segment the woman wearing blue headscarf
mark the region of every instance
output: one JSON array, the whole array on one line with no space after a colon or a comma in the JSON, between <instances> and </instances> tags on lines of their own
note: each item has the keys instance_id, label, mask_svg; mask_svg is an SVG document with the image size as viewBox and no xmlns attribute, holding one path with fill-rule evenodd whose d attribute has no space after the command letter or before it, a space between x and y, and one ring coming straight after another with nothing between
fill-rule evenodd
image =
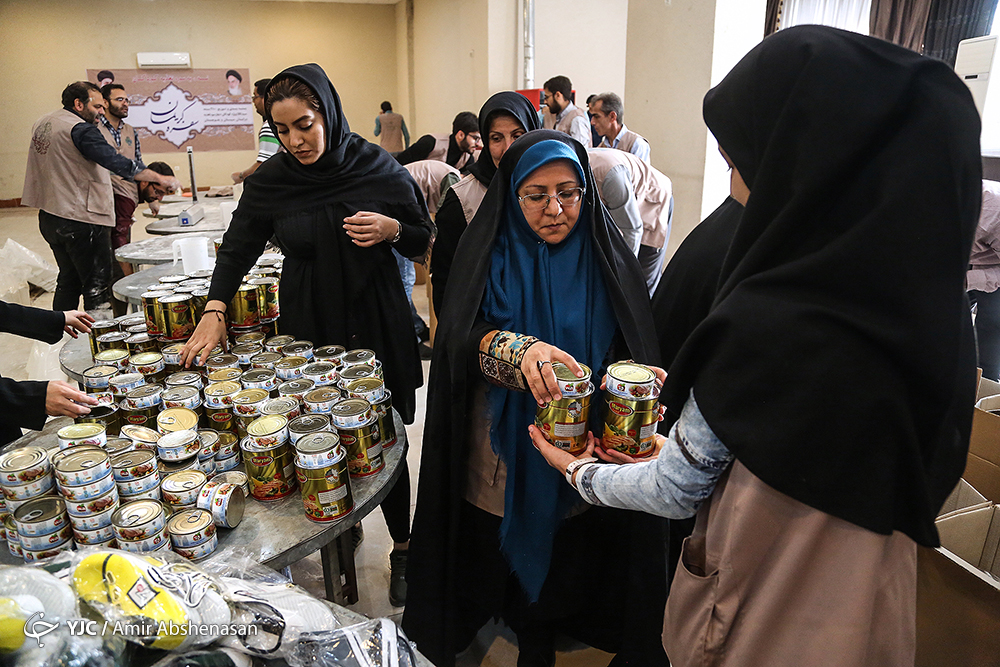
<instances>
[{"instance_id":1,"label":"woman wearing blue headscarf","mask_svg":"<svg viewBox=\"0 0 1000 667\"><path fill-rule=\"evenodd\" d=\"M634 513L587 507L533 450L528 433L538 405L558 397L551 362L562 361L574 371L587 364L598 379L609 362L629 358L650 362L657 353L652 321L640 269L598 199L585 149L562 133L540 130L523 135L503 156L484 200L459 245L451 277L463 276L463 290L449 289L443 308L431 371L422 461L408 572L408 602L403 621L405 631L435 664L448 666L490 617L502 617L518 636L520 666L553 664L552 636L558 631L618 655L621 664L667 664L659 643L658 603L666 594L661 521Z\"/></svg>"}]
</instances>

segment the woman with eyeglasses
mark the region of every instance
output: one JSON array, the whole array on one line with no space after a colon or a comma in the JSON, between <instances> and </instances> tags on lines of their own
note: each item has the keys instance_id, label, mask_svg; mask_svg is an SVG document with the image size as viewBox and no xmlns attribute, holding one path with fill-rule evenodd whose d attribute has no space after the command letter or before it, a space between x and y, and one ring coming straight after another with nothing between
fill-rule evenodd
<instances>
[{"instance_id":1,"label":"woman with eyeglasses","mask_svg":"<svg viewBox=\"0 0 1000 667\"><path fill-rule=\"evenodd\" d=\"M538 129L517 139L503 155L483 201L458 246L452 277L463 276L464 290L449 288L443 307L430 377L423 453L408 572L408 600L402 627L435 664L448 667L491 617L501 617L518 636L519 665L552 665L554 635L564 634L617 655L613 664L667 665L660 643L659 617L666 590L661 520L631 512L588 507L532 449L528 431L539 405L558 397L551 363L562 362L576 372L583 363L598 377L609 362L629 358L654 363L657 348L644 282L637 263L597 197L585 148L563 133Z\"/></svg>"}]
</instances>

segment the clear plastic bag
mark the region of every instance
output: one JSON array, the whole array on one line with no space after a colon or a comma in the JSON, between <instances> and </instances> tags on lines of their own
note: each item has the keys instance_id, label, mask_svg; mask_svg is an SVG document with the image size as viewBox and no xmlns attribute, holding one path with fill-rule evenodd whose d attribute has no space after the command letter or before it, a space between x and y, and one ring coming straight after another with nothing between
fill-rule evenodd
<instances>
[{"instance_id":1,"label":"clear plastic bag","mask_svg":"<svg viewBox=\"0 0 1000 667\"><path fill-rule=\"evenodd\" d=\"M380 618L349 626L328 632L306 633L301 635L286 659L291 667L416 667L417 663L414 649L401 630L390 619Z\"/></svg>"},{"instance_id":2,"label":"clear plastic bag","mask_svg":"<svg viewBox=\"0 0 1000 667\"><path fill-rule=\"evenodd\" d=\"M19 283L25 281L50 292L55 291L58 270L40 255L30 250L12 239L8 238L4 246L0 250L0 266L4 267L4 281L15 280ZM0 295L10 288L5 281L0 285Z\"/></svg>"}]
</instances>

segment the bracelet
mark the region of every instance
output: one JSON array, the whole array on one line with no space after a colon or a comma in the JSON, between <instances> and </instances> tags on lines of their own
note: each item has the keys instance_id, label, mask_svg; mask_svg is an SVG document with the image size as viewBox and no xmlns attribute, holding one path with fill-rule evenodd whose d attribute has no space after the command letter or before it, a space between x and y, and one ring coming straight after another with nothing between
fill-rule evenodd
<instances>
[{"instance_id":1,"label":"bracelet","mask_svg":"<svg viewBox=\"0 0 1000 667\"><path fill-rule=\"evenodd\" d=\"M400 237L401 237L402 227L401 223L397 220L394 221L397 223L397 231L393 238L389 240L389 244L394 244L399 241Z\"/></svg>"},{"instance_id":2,"label":"bracelet","mask_svg":"<svg viewBox=\"0 0 1000 667\"><path fill-rule=\"evenodd\" d=\"M580 468L588 464L596 462L599 460L595 457L587 457L580 459L576 459L568 464L565 473L566 480L575 490L577 487L573 480L574 473Z\"/></svg>"},{"instance_id":3,"label":"bracelet","mask_svg":"<svg viewBox=\"0 0 1000 667\"><path fill-rule=\"evenodd\" d=\"M224 322L225 316L225 311L220 310L216 309L207 309L203 311L203 315L209 313L215 313L219 315L219 320Z\"/></svg>"}]
</instances>

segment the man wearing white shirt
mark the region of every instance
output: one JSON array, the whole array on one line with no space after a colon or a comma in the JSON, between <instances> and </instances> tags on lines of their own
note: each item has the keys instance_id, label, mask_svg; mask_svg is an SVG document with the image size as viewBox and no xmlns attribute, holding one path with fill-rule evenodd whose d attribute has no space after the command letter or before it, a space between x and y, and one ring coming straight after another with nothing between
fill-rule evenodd
<instances>
[{"instance_id":1,"label":"man wearing white shirt","mask_svg":"<svg viewBox=\"0 0 1000 667\"><path fill-rule=\"evenodd\" d=\"M544 116L543 128L552 129L566 133L588 148L593 148L591 134L586 112L574 105L572 101L572 84L569 78L562 76L557 76L547 80L543 86L543 102L548 108L549 113Z\"/></svg>"},{"instance_id":2,"label":"man wearing white shirt","mask_svg":"<svg viewBox=\"0 0 1000 667\"><path fill-rule=\"evenodd\" d=\"M631 153L647 163L650 163L650 144L640 135L631 131L623 124L623 106L621 98L612 92L595 95L589 106L589 111L592 117L591 121L597 133L603 137L599 147L606 148L613 148Z\"/></svg>"}]
</instances>

